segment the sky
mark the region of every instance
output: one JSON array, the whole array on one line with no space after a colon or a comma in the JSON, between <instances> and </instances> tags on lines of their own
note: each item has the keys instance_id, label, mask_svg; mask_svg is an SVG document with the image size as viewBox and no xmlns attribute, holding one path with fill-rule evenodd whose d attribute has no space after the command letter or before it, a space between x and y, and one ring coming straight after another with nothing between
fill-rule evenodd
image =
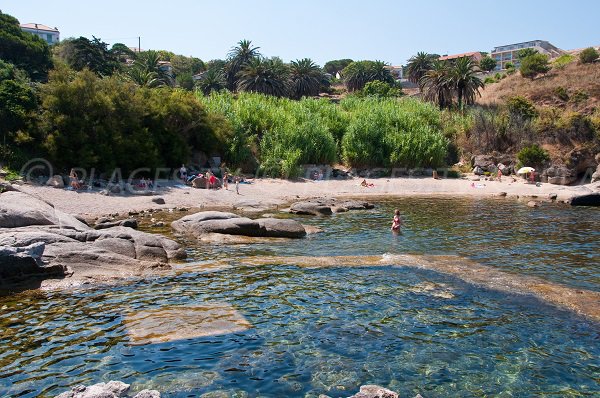
<instances>
[{"instance_id":1,"label":"sky","mask_svg":"<svg viewBox=\"0 0 600 398\"><path fill-rule=\"evenodd\" d=\"M239 40L248 39L266 56L278 56L287 62L296 59L309 58L321 65L330 60L345 58L356 60L380 60L393 65L404 65L408 58L420 51L444 55L475 51L491 51L492 47L537 39L547 40L561 49L571 49L600 45L600 0L501 0L425 0L404 2L372 0L228 0L194 1L190 0L136 1L125 0L71 1L0 0L0 10L17 18L22 23L39 23L58 28L62 39L70 37L97 37L111 45L118 42L137 48L139 35L142 49L168 50L178 54L198 57L205 61L226 58L228 52Z\"/></svg>"}]
</instances>

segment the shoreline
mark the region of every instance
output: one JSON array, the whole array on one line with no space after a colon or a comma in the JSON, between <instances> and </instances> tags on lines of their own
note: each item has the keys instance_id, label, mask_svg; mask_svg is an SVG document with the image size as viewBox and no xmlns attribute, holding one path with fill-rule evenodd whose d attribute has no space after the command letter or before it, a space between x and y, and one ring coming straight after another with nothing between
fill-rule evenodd
<instances>
[{"instance_id":1,"label":"shoreline","mask_svg":"<svg viewBox=\"0 0 600 398\"><path fill-rule=\"evenodd\" d=\"M427 197L476 199L497 197L543 201L553 199L558 202L567 201L577 195L600 191L600 184L592 184L573 186L562 186L545 183L540 186L525 183L521 180L514 182L508 178L501 182L495 181L476 181L473 177L466 179L444 179L398 177L369 179L373 187L360 186L361 178L317 181L307 180L294 181L275 179L254 179L251 184L240 184L240 194L235 194L235 187L230 185L229 189L210 190L182 187L175 182L171 182L166 186L158 188L154 195L115 194L107 196L97 191L75 191L50 187L25 184L19 186L20 190L49 202L57 209L72 214L87 218L100 217L108 214L138 212L144 210L178 208L234 210L256 212L281 209L296 201L320 197L335 198L341 199L346 198L383 199L413 197ZM165 204L156 204L152 200L158 198L164 199Z\"/></svg>"}]
</instances>

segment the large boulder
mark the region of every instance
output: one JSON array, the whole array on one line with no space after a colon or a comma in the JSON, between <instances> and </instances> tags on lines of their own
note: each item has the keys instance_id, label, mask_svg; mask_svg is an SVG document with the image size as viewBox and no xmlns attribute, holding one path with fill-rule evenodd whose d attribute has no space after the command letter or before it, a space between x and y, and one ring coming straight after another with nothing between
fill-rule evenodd
<instances>
[{"instance_id":1,"label":"large boulder","mask_svg":"<svg viewBox=\"0 0 600 398\"><path fill-rule=\"evenodd\" d=\"M177 243L160 235L146 233L123 226L119 226L98 230L94 230L74 217L59 211L46 202L21 192L5 192L0 195L0 246L12 249L0 250L0 283L10 284L12 277L43 276L61 274L70 276L74 279L124 277L139 275L150 270L169 267L168 263L173 260L184 258L186 253Z\"/></svg>"},{"instance_id":2,"label":"large boulder","mask_svg":"<svg viewBox=\"0 0 600 398\"><path fill-rule=\"evenodd\" d=\"M570 169L565 166L559 165L553 165L542 172L541 178L542 182L547 182L551 184L560 185L569 185L573 183L577 180L577 175L574 171Z\"/></svg>"},{"instance_id":3,"label":"large boulder","mask_svg":"<svg viewBox=\"0 0 600 398\"><path fill-rule=\"evenodd\" d=\"M496 170L496 163L494 157L490 155L477 155L473 156L471 160L473 169L479 168L484 172L492 172Z\"/></svg>"},{"instance_id":4,"label":"large boulder","mask_svg":"<svg viewBox=\"0 0 600 398\"><path fill-rule=\"evenodd\" d=\"M42 259L45 247L45 243L41 242L37 242L27 246L22 247L0 246L0 281L9 280L18 281L27 278L40 276L44 277L49 276L63 275L65 270L62 266L44 266Z\"/></svg>"},{"instance_id":5,"label":"large boulder","mask_svg":"<svg viewBox=\"0 0 600 398\"><path fill-rule=\"evenodd\" d=\"M56 209L50 204L40 199L21 192L11 191L0 194L0 228L11 228L35 225L57 225L63 227L81 230L89 229L88 226L73 216Z\"/></svg>"},{"instance_id":6,"label":"large boulder","mask_svg":"<svg viewBox=\"0 0 600 398\"><path fill-rule=\"evenodd\" d=\"M290 209L290 213L304 215L330 215L333 213L343 212L351 210L362 210L374 208L374 205L368 202L355 200L339 200L332 198L316 198L313 199L297 202L291 205Z\"/></svg>"},{"instance_id":7,"label":"large boulder","mask_svg":"<svg viewBox=\"0 0 600 398\"><path fill-rule=\"evenodd\" d=\"M595 193L586 194L575 196L569 201L572 206L600 206L600 191Z\"/></svg>"},{"instance_id":8,"label":"large boulder","mask_svg":"<svg viewBox=\"0 0 600 398\"><path fill-rule=\"evenodd\" d=\"M267 218L257 219L253 219L242 217L232 213L209 211L211 212L201 212L186 216L171 223L172 227L175 231L199 237L209 234L216 234L237 235L255 237L294 238L300 238L305 236L306 232L301 224L295 220Z\"/></svg>"}]
</instances>

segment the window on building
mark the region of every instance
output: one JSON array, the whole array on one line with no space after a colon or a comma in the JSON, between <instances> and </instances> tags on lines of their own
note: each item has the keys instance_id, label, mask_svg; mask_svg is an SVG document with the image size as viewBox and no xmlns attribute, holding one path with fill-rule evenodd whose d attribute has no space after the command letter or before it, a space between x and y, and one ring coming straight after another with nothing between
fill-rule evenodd
<instances>
[{"instance_id":1,"label":"window on building","mask_svg":"<svg viewBox=\"0 0 600 398\"><path fill-rule=\"evenodd\" d=\"M50 34L45 35L47 36L47 41L48 43L52 43L52 35Z\"/></svg>"}]
</instances>

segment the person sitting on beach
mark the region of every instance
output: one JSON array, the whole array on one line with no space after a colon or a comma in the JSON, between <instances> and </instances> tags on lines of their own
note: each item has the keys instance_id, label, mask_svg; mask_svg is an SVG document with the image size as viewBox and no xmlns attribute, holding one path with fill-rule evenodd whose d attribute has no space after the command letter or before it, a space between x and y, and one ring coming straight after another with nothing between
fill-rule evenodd
<instances>
[{"instance_id":1,"label":"person sitting on beach","mask_svg":"<svg viewBox=\"0 0 600 398\"><path fill-rule=\"evenodd\" d=\"M402 223L402 219L401 218L399 209L396 209L394 213L393 221L392 223L391 230L396 232L399 231Z\"/></svg>"},{"instance_id":2,"label":"person sitting on beach","mask_svg":"<svg viewBox=\"0 0 600 398\"><path fill-rule=\"evenodd\" d=\"M217 179L216 177L212 172L209 177L209 184L210 188L215 189L217 189Z\"/></svg>"},{"instance_id":3,"label":"person sitting on beach","mask_svg":"<svg viewBox=\"0 0 600 398\"><path fill-rule=\"evenodd\" d=\"M184 164L183 163L179 171L180 176L181 180L185 183L187 182L187 170Z\"/></svg>"},{"instance_id":4,"label":"person sitting on beach","mask_svg":"<svg viewBox=\"0 0 600 398\"><path fill-rule=\"evenodd\" d=\"M361 181L361 186L366 187L374 187L374 184L373 183L369 183L365 180L367 179L363 179L362 183Z\"/></svg>"},{"instance_id":5,"label":"person sitting on beach","mask_svg":"<svg viewBox=\"0 0 600 398\"><path fill-rule=\"evenodd\" d=\"M82 188L78 179L78 176L75 170L73 169L72 168L69 176L70 178L70 185L74 190L78 190Z\"/></svg>"}]
</instances>

